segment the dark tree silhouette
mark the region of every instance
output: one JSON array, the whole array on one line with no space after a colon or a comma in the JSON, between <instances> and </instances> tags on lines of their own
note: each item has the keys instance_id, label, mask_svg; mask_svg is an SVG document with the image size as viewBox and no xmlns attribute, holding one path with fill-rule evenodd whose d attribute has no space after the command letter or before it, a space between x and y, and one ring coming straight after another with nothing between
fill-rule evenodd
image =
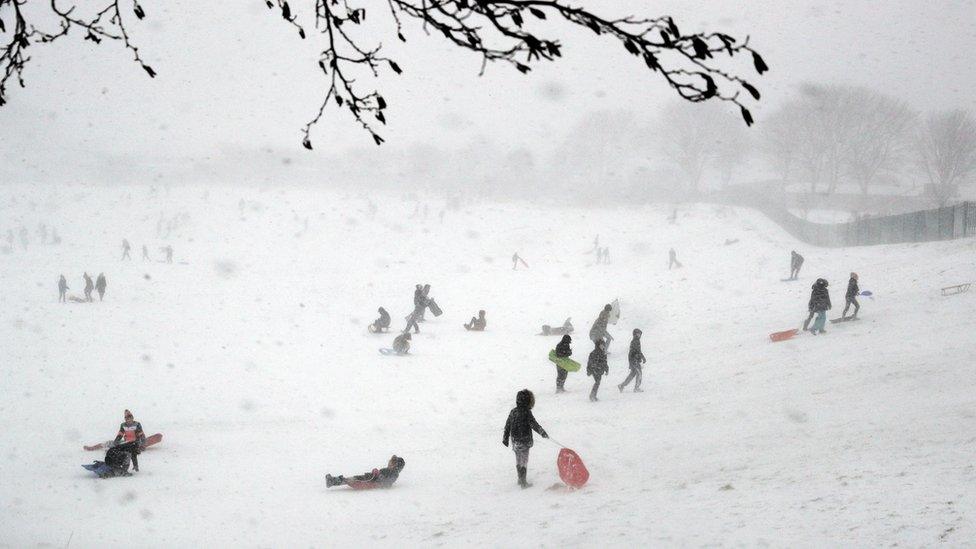
<instances>
[{"instance_id":1,"label":"dark tree silhouette","mask_svg":"<svg viewBox=\"0 0 976 549\"><path fill-rule=\"evenodd\" d=\"M393 16L397 37L404 42L407 23L419 21L423 32L439 34L458 48L474 52L481 57L482 73L489 62L505 62L524 74L530 72L532 63L560 58L562 46L558 39L544 37L538 31L554 20L586 28L597 35L619 42L626 51L639 59L645 68L661 76L680 97L692 103L715 99L737 104L747 126L754 121L741 94L743 90L756 101L761 95L746 79L725 66L736 58L747 57L759 75L769 69L760 55L744 41L719 32L683 34L670 16L604 18L585 8L570 6L562 0L388 0L378 3ZM367 10L351 0L315 0L313 25L324 44L318 64L326 77L322 101L317 113L303 129L303 146L312 149L310 131L322 118L330 103L348 111L379 145L384 139L376 132L377 124L385 124L387 104L378 90L363 88L358 79L364 72L378 78L381 71L402 72L396 61L383 55L379 45L367 44L349 29L364 23ZM141 59L126 27L133 17L141 19L147 15L136 0L100 0L101 10L79 15L76 0L50 0L46 16L54 15L61 28L53 32L44 31L26 18L23 6L49 0L0 0L0 106L4 103L9 82L15 81L24 87L23 70L29 59L25 53L32 44L50 42L67 35L72 28L78 28L87 40L99 43L105 40L121 42L148 75L155 78L156 72ZM264 1L305 39L307 32L287 0Z\"/></svg>"}]
</instances>

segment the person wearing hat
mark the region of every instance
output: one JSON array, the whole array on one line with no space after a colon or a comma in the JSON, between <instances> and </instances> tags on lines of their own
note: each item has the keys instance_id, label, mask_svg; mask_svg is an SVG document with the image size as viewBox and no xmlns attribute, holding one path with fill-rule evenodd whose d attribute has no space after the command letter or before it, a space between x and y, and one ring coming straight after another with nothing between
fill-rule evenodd
<instances>
[{"instance_id":1,"label":"person wearing hat","mask_svg":"<svg viewBox=\"0 0 976 549\"><path fill-rule=\"evenodd\" d=\"M589 397L590 401L594 402L598 401L597 395L600 385L602 377L609 374L609 370L605 348L605 343L603 338L595 341L595 348L589 355L587 365L587 375L594 377L594 382Z\"/></svg>"},{"instance_id":2,"label":"person wearing hat","mask_svg":"<svg viewBox=\"0 0 976 549\"><path fill-rule=\"evenodd\" d=\"M327 488L335 486L348 485L363 483L376 483L381 487L388 488L392 486L398 478L399 474L405 466L405 460L401 457L394 455L389 460L386 468L375 468L370 472L354 476L348 479L342 475L334 476L327 474L326 477Z\"/></svg>"},{"instance_id":3,"label":"person wearing hat","mask_svg":"<svg viewBox=\"0 0 976 549\"><path fill-rule=\"evenodd\" d=\"M555 346L555 355L560 358L568 358L572 355L572 351L571 347L572 339L570 335L564 334L560 342ZM556 393L561 393L565 392L564 385L568 375L568 371L557 365L556 368L557 373L556 384Z\"/></svg>"},{"instance_id":4,"label":"person wearing hat","mask_svg":"<svg viewBox=\"0 0 976 549\"><path fill-rule=\"evenodd\" d=\"M804 330L806 330L810 319L815 316L814 325L810 328L811 334L825 334L826 311L832 309L828 288L828 281L822 278L818 278L811 288L811 296L808 303L808 310L810 314L804 324Z\"/></svg>"},{"instance_id":5,"label":"person wearing hat","mask_svg":"<svg viewBox=\"0 0 976 549\"><path fill-rule=\"evenodd\" d=\"M642 392L641 386L642 378L642 364L646 363L646 359L642 352L640 340L642 333L641 329L633 329L633 337L630 346L628 357L630 372L626 379L622 383L617 386L621 393L627 385L635 379L634 392Z\"/></svg>"},{"instance_id":6,"label":"person wearing hat","mask_svg":"<svg viewBox=\"0 0 976 549\"><path fill-rule=\"evenodd\" d=\"M516 457L516 466L518 483L523 489L532 486L527 481L527 464L530 450L533 445L533 430L544 438L549 438L545 430L538 424L532 412L535 402L534 394L528 389L519 390L516 396L516 407L511 410L505 424L503 436L503 444L508 448L510 441Z\"/></svg>"},{"instance_id":7,"label":"person wearing hat","mask_svg":"<svg viewBox=\"0 0 976 549\"><path fill-rule=\"evenodd\" d=\"M145 444L145 436L141 423L135 421L132 412L127 409L124 412L124 422L120 424L120 428L114 440L115 446L124 443L137 442L138 448L142 448ZM137 458L138 450L131 453L132 464L134 471L139 471Z\"/></svg>"},{"instance_id":8,"label":"person wearing hat","mask_svg":"<svg viewBox=\"0 0 976 549\"><path fill-rule=\"evenodd\" d=\"M856 319L859 309L859 304L856 298L859 293L858 274L854 272L851 272L848 286L846 294L846 304L842 314L842 318L846 318L848 310L852 304L854 307L854 311L852 318Z\"/></svg>"},{"instance_id":9,"label":"person wearing hat","mask_svg":"<svg viewBox=\"0 0 976 549\"><path fill-rule=\"evenodd\" d=\"M589 334L589 338L595 343L601 340L604 344L604 349L607 349L613 338L608 332L608 325L612 308L612 304L606 304L591 327Z\"/></svg>"}]
</instances>

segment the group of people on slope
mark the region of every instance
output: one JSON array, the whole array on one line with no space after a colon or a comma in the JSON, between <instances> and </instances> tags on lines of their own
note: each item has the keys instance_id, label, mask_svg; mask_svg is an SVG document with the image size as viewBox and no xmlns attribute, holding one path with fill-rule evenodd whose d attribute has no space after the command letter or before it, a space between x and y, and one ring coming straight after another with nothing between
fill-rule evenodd
<instances>
[{"instance_id":1,"label":"group of people on slope","mask_svg":"<svg viewBox=\"0 0 976 549\"><path fill-rule=\"evenodd\" d=\"M97 291L101 302L103 299L107 286L107 282L104 273L100 273L94 282L86 271L83 275L84 285L84 300L72 296L71 300L78 301L92 302L92 292ZM61 274L58 282L59 298L59 302L63 303L68 301L67 291L69 288L65 275Z\"/></svg>"},{"instance_id":2,"label":"group of people on slope","mask_svg":"<svg viewBox=\"0 0 976 549\"><path fill-rule=\"evenodd\" d=\"M832 308L831 302L828 290L828 280L819 277L812 286L810 298L808 302L808 316L803 324L803 331L809 331L814 335L825 333L826 311ZM860 293L858 282L859 278L857 273L851 272L845 297L845 307L842 314L842 319L847 319L848 311L852 305L855 309L851 317L856 320L860 307L857 297ZM813 325L809 326L812 319Z\"/></svg>"}]
</instances>

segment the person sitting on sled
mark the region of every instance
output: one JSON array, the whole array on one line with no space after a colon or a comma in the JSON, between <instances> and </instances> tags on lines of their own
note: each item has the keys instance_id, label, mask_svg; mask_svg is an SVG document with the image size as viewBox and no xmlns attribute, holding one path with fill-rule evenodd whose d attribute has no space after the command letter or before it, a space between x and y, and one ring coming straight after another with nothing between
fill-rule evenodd
<instances>
[{"instance_id":1,"label":"person sitting on sled","mask_svg":"<svg viewBox=\"0 0 976 549\"><path fill-rule=\"evenodd\" d=\"M405 464L405 460L401 457L394 455L389 460L386 468L378 469L374 469L370 472L348 478L342 475L334 476L327 474L326 477L327 487L346 485L353 486L364 483L376 483L376 487L390 488L396 481Z\"/></svg>"},{"instance_id":2,"label":"person sitting on sled","mask_svg":"<svg viewBox=\"0 0 976 549\"><path fill-rule=\"evenodd\" d=\"M382 332L390 327L391 323L391 318L389 314L383 307L379 307L378 312L380 316L376 319L372 325L373 331L378 333Z\"/></svg>"},{"instance_id":3,"label":"person sitting on sled","mask_svg":"<svg viewBox=\"0 0 976 549\"><path fill-rule=\"evenodd\" d=\"M484 310L479 310L478 317L472 317L469 323L463 325L468 330L480 331L484 331L486 327L487 323Z\"/></svg>"},{"instance_id":4,"label":"person sitting on sled","mask_svg":"<svg viewBox=\"0 0 976 549\"><path fill-rule=\"evenodd\" d=\"M132 413L127 408L124 412L124 421L120 426L118 433L113 442L116 446L120 446L123 440L125 444L134 442L139 451L131 453L131 459L134 471L139 472L137 455L145 445L146 439L141 423L135 421Z\"/></svg>"}]
</instances>

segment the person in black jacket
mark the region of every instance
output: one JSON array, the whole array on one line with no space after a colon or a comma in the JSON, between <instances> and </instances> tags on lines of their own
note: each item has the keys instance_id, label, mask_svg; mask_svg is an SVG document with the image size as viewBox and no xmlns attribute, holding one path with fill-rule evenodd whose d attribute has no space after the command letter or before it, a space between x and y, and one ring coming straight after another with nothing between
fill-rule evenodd
<instances>
[{"instance_id":1,"label":"person in black jacket","mask_svg":"<svg viewBox=\"0 0 976 549\"><path fill-rule=\"evenodd\" d=\"M84 289L85 299L87 302L91 302L92 300L91 294L94 289L94 283L86 271L83 276L85 283Z\"/></svg>"},{"instance_id":2,"label":"person in black jacket","mask_svg":"<svg viewBox=\"0 0 976 549\"><path fill-rule=\"evenodd\" d=\"M846 318L847 312L850 306L854 305L854 312L851 318L856 318L859 311L859 304L856 298L859 293L858 277L857 273L851 272L849 282L846 294L846 302L842 317Z\"/></svg>"},{"instance_id":3,"label":"person in black jacket","mask_svg":"<svg viewBox=\"0 0 976 549\"><path fill-rule=\"evenodd\" d=\"M380 333L388 330L391 324L391 318L388 312L383 307L379 307L378 310L379 316L370 327L372 332L376 333Z\"/></svg>"},{"instance_id":4,"label":"person in black jacket","mask_svg":"<svg viewBox=\"0 0 976 549\"><path fill-rule=\"evenodd\" d=\"M401 457L394 455L389 460L386 468L374 469L370 472L354 476L349 479L342 475L334 476L330 474L326 474L327 489L329 487L344 485L349 485L351 480L355 483L376 483L381 487L386 488L390 488L397 479L405 464L405 460Z\"/></svg>"},{"instance_id":5,"label":"person in black jacket","mask_svg":"<svg viewBox=\"0 0 976 549\"><path fill-rule=\"evenodd\" d=\"M100 273L96 280L95 287L99 295L101 301L102 301L107 287L106 279L104 273Z\"/></svg>"},{"instance_id":6,"label":"person in black jacket","mask_svg":"<svg viewBox=\"0 0 976 549\"><path fill-rule=\"evenodd\" d=\"M612 304L606 304L599 314L597 318L592 325L589 334L590 339L595 342L599 340L604 341L604 350L614 338L608 332L608 325L612 308Z\"/></svg>"},{"instance_id":7,"label":"person in black jacket","mask_svg":"<svg viewBox=\"0 0 976 549\"><path fill-rule=\"evenodd\" d=\"M791 253L791 272L789 280L796 280L801 268L804 261L803 255L798 254L794 249Z\"/></svg>"},{"instance_id":8,"label":"person in black jacket","mask_svg":"<svg viewBox=\"0 0 976 549\"><path fill-rule=\"evenodd\" d=\"M571 344L572 340L570 335L565 334L555 348L555 353L558 358L568 358L572 355ZM568 375L568 371L556 365L557 374L556 383L556 392L559 393L565 392L564 385Z\"/></svg>"},{"instance_id":9,"label":"person in black jacket","mask_svg":"<svg viewBox=\"0 0 976 549\"><path fill-rule=\"evenodd\" d=\"M404 331L409 331L412 326L415 330L415 334L420 332L418 322L423 320L424 312L428 304L428 301L423 289L423 285L417 284L415 290L413 301L415 306L413 311L407 318L407 325Z\"/></svg>"},{"instance_id":10,"label":"person in black jacket","mask_svg":"<svg viewBox=\"0 0 976 549\"><path fill-rule=\"evenodd\" d=\"M628 357L630 372L626 379L622 383L617 386L621 393L633 378L635 380L634 392L642 392L641 386L642 378L642 364L646 363L646 359L642 352L640 340L642 333L641 329L633 329L633 338L631 342Z\"/></svg>"},{"instance_id":11,"label":"person in black jacket","mask_svg":"<svg viewBox=\"0 0 976 549\"><path fill-rule=\"evenodd\" d=\"M828 290L828 283L824 278L819 278L812 286L811 296L808 305L809 315L804 324L805 331L811 317L816 316L814 323L810 330L814 335L825 333L826 311L831 309L831 303Z\"/></svg>"},{"instance_id":12,"label":"person in black jacket","mask_svg":"<svg viewBox=\"0 0 976 549\"><path fill-rule=\"evenodd\" d=\"M533 444L533 431L537 432L544 438L548 438L546 431L538 424L531 410L534 406L535 401L533 393L526 388L517 393L516 400L516 407L511 410L505 425L503 437L503 443L507 448L510 439L516 458L516 467L518 478L518 483L523 489L532 486L526 480L529 452Z\"/></svg>"},{"instance_id":13,"label":"person in black jacket","mask_svg":"<svg viewBox=\"0 0 976 549\"><path fill-rule=\"evenodd\" d=\"M598 401L597 394L601 382L602 376L609 374L609 369L605 349L605 344L603 340L596 340L594 349L589 355L587 365L587 375L594 377L594 383L589 398L593 402Z\"/></svg>"},{"instance_id":14,"label":"person in black jacket","mask_svg":"<svg viewBox=\"0 0 976 549\"><path fill-rule=\"evenodd\" d=\"M66 292L69 288L65 276L61 273L58 284L59 292L59 302L66 302L67 300L66 296Z\"/></svg>"}]
</instances>

